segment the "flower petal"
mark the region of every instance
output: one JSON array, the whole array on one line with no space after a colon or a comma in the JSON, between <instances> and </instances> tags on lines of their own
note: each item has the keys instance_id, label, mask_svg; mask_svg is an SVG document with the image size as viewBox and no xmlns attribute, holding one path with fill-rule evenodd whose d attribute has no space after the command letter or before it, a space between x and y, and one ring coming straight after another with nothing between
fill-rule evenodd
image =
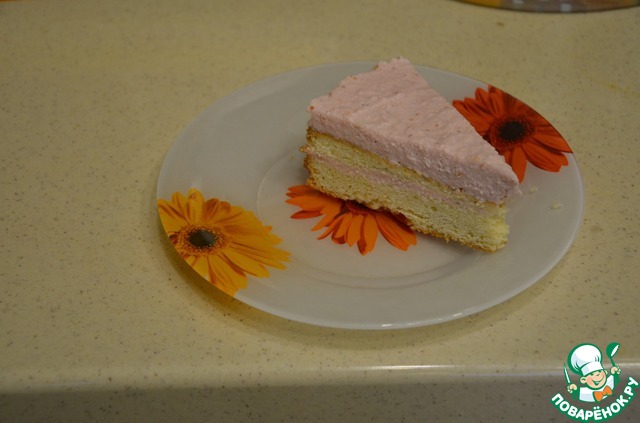
<instances>
[{"instance_id":1,"label":"flower petal","mask_svg":"<svg viewBox=\"0 0 640 423\"><path fill-rule=\"evenodd\" d=\"M528 160L534 165L544 170L554 172L558 172L562 166L567 165L568 161L564 154L542 147L535 143L524 144L522 148Z\"/></svg>"},{"instance_id":2,"label":"flower petal","mask_svg":"<svg viewBox=\"0 0 640 423\"><path fill-rule=\"evenodd\" d=\"M262 245L253 244L247 245L235 242L227 248L241 254L248 258L249 258L257 263L283 269L285 266L281 262L289 261L289 253L278 249L266 242Z\"/></svg>"},{"instance_id":3,"label":"flower petal","mask_svg":"<svg viewBox=\"0 0 640 423\"><path fill-rule=\"evenodd\" d=\"M158 200L158 209L160 218L164 228L167 233L170 234L178 231L189 224L185 218L183 212L176 204L168 202L164 200Z\"/></svg>"},{"instance_id":4,"label":"flower petal","mask_svg":"<svg viewBox=\"0 0 640 423\"><path fill-rule=\"evenodd\" d=\"M548 128L536 128L536 132L533 136L533 139L538 143L543 145L548 148L561 152L572 153L572 151L568 144L560 134L552 127Z\"/></svg>"},{"instance_id":5,"label":"flower petal","mask_svg":"<svg viewBox=\"0 0 640 423\"><path fill-rule=\"evenodd\" d=\"M345 237L353 219L353 215L349 213L347 213L343 215L339 222L334 235L335 238L341 238Z\"/></svg>"},{"instance_id":6,"label":"flower petal","mask_svg":"<svg viewBox=\"0 0 640 423\"><path fill-rule=\"evenodd\" d=\"M255 256L251 257L248 255L243 254L239 251L230 248L221 253L221 254L228 263L233 263L234 266L240 270L240 273L247 273L259 277L265 277L269 275L269 273L265 266L262 265L259 260L256 260Z\"/></svg>"},{"instance_id":7,"label":"flower petal","mask_svg":"<svg viewBox=\"0 0 640 423\"><path fill-rule=\"evenodd\" d=\"M364 215L360 214L354 215L346 234L346 239L349 246L352 246L358 242L361 237L362 233L362 225L364 221Z\"/></svg>"},{"instance_id":8,"label":"flower petal","mask_svg":"<svg viewBox=\"0 0 640 423\"><path fill-rule=\"evenodd\" d=\"M314 231L327 226L341 213L342 209L342 204L338 203L333 203L326 206L322 211L326 215L311 229Z\"/></svg>"},{"instance_id":9,"label":"flower petal","mask_svg":"<svg viewBox=\"0 0 640 423\"><path fill-rule=\"evenodd\" d=\"M295 186L288 187L288 191L287 195L290 196L296 196L308 194L317 192L317 190L315 190L307 185L299 185Z\"/></svg>"},{"instance_id":10,"label":"flower petal","mask_svg":"<svg viewBox=\"0 0 640 423\"><path fill-rule=\"evenodd\" d=\"M206 257L189 256L184 259L199 275L203 277L209 281L211 281L211 276L209 270L209 265L208 261Z\"/></svg>"},{"instance_id":11,"label":"flower petal","mask_svg":"<svg viewBox=\"0 0 640 423\"><path fill-rule=\"evenodd\" d=\"M238 290L246 288L247 284L247 276L238 271L226 261L223 258L213 254L209 259L209 271L211 275L211 283L218 288L229 295L234 296Z\"/></svg>"},{"instance_id":12,"label":"flower petal","mask_svg":"<svg viewBox=\"0 0 640 423\"><path fill-rule=\"evenodd\" d=\"M289 204L296 205L300 207L305 210L320 210L327 204L327 200L321 196L317 195L304 195L306 196L295 197L285 201Z\"/></svg>"},{"instance_id":13,"label":"flower petal","mask_svg":"<svg viewBox=\"0 0 640 423\"><path fill-rule=\"evenodd\" d=\"M313 211L301 210L291 215L291 218L298 219L304 219L317 217L322 215L322 213L318 211Z\"/></svg>"},{"instance_id":14,"label":"flower petal","mask_svg":"<svg viewBox=\"0 0 640 423\"><path fill-rule=\"evenodd\" d=\"M376 222L375 218L372 214L368 214L364 216L364 221L362 227L362 236L358 242L358 246L359 250L362 255L366 255L374 249L377 240L378 234L378 226Z\"/></svg>"},{"instance_id":15,"label":"flower petal","mask_svg":"<svg viewBox=\"0 0 640 423\"><path fill-rule=\"evenodd\" d=\"M411 245L415 245L417 241L415 234L409 228L393 219L391 216L385 213L377 213L375 216L380 232L386 240L397 248L405 251Z\"/></svg>"},{"instance_id":16,"label":"flower petal","mask_svg":"<svg viewBox=\"0 0 640 423\"><path fill-rule=\"evenodd\" d=\"M326 231L317 238L320 239L318 240L323 239L329 235L332 235L332 239L335 231L339 228L341 223L344 218L345 214L339 216L328 225Z\"/></svg>"},{"instance_id":17,"label":"flower petal","mask_svg":"<svg viewBox=\"0 0 640 423\"><path fill-rule=\"evenodd\" d=\"M193 189L193 188L188 191L186 204L184 207L185 217L188 222L193 223L199 222L202 215L203 207L204 203L204 199L201 193L197 189ZM181 196L181 194L180 197L185 198Z\"/></svg>"},{"instance_id":18,"label":"flower petal","mask_svg":"<svg viewBox=\"0 0 640 423\"><path fill-rule=\"evenodd\" d=\"M526 173L527 159L525 153L521 147L516 147L512 149L507 151L506 151L504 155L505 159L510 165L521 183Z\"/></svg>"}]
</instances>

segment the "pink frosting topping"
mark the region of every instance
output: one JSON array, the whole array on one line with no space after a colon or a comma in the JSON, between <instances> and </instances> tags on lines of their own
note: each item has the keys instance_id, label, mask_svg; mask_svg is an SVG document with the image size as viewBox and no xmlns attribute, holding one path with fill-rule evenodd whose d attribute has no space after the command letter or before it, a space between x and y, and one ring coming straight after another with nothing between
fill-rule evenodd
<instances>
[{"instance_id":1,"label":"pink frosting topping","mask_svg":"<svg viewBox=\"0 0 640 423\"><path fill-rule=\"evenodd\" d=\"M481 200L501 203L514 194L520 194L518 179L510 167L491 145L482 138L462 115L443 97L434 91L406 58L396 58L388 62L380 62L373 71L345 78L330 94L312 100L309 107L311 115L308 125L316 130L346 141L379 155L394 163L400 164L443 183L463 190Z\"/></svg>"}]
</instances>

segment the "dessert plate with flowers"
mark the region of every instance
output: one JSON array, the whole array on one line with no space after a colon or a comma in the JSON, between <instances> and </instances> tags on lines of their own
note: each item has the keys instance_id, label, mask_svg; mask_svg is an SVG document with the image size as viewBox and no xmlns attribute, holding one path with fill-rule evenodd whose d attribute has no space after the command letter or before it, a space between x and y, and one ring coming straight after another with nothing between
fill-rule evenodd
<instances>
[{"instance_id":1,"label":"dessert plate with flowers","mask_svg":"<svg viewBox=\"0 0 640 423\"><path fill-rule=\"evenodd\" d=\"M371 70L375 63L358 62L323 65L284 73L253 84L215 102L198 116L173 143L161 168L157 186L157 207L162 224L177 253L202 277L227 294L258 309L291 320L320 326L354 329L397 329L435 324L478 313L514 297L545 276L568 251L579 229L583 211L583 186L574 154L565 140L547 120L523 102L493 86L457 74L422 66L415 66L435 90L448 99L505 158L520 178L523 195L509 204L508 222L511 228L508 245L496 253L485 253L412 232L399 218L352 203L333 199L305 186L306 174L298 148L304 144L309 100L332 90L344 77Z\"/></svg>"}]
</instances>

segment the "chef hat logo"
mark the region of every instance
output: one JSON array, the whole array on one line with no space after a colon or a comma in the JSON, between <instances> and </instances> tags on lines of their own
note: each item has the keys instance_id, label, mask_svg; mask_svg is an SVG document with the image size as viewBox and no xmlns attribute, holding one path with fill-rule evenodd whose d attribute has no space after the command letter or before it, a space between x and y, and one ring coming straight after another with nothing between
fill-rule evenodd
<instances>
[{"instance_id":1,"label":"chef hat logo","mask_svg":"<svg viewBox=\"0 0 640 423\"><path fill-rule=\"evenodd\" d=\"M595 345L589 344L580 344L571 351L568 357L567 363L570 369L575 373L579 375L586 376L594 371L603 370L602 361L602 353Z\"/></svg>"}]
</instances>

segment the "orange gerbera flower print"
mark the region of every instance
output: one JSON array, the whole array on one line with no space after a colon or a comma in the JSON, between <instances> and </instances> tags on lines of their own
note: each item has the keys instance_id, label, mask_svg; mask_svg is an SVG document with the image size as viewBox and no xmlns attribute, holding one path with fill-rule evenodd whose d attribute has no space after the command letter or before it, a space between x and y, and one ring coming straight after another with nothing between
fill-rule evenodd
<instances>
[{"instance_id":1,"label":"orange gerbera flower print","mask_svg":"<svg viewBox=\"0 0 640 423\"><path fill-rule=\"evenodd\" d=\"M282 241L271 233L271 228L263 226L253 213L218 199L205 200L197 189L190 189L186 197L178 192L174 193L170 201L158 200L158 210L164 228L170 240L183 259L198 273L219 289L232 296L240 289L247 288L247 274L259 277L269 276L267 266L284 269L283 261L288 261L289 253L273 247Z\"/></svg>"},{"instance_id":2,"label":"orange gerbera flower print","mask_svg":"<svg viewBox=\"0 0 640 423\"><path fill-rule=\"evenodd\" d=\"M412 245L416 245L416 237L413 231L403 222L388 212L370 209L354 201L346 201L329 196L306 185L291 186L286 196L291 197L285 202L302 208L290 217L297 219L302 219L323 216L311 230L315 231L324 228L326 229L317 239L323 239L329 236L337 244L357 245L360 253L364 256L374 249L379 233L393 246L402 250L406 250Z\"/></svg>"},{"instance_id":3,"label":"orange gerbera flower print","mask_svg":"<svg viewBox=\"0 0 640 423\"><path fill-rule=\"evenodd\" d=\"M480 88L475 91L475 98L466 98L462 101L456 99L452 105L473 125L477 132L497 150L511 166L521 182L524 178L528 162L546 171L558 172L562 166L568 165L568 161L564 153L572 153L570 147L556 129L543 117L523 102L495 87L489 86L488 91Z\"/></svg>"}]
</instances>

